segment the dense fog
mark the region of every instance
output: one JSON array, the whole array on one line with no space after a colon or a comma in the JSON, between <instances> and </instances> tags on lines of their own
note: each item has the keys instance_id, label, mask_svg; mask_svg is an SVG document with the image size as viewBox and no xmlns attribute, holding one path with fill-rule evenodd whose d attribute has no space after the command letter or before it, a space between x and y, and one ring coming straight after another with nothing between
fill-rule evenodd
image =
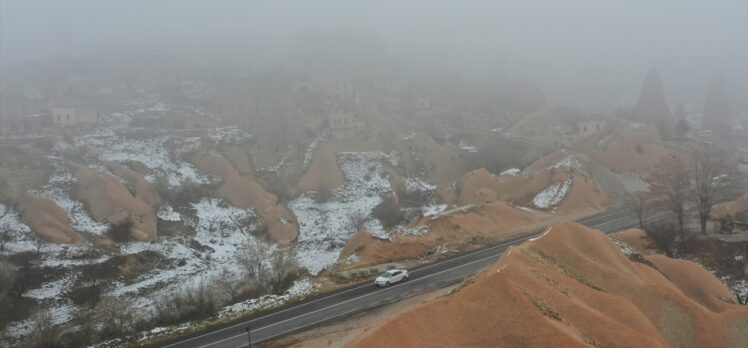
<instances>
[{"instance_id":1,"label":"dense fog","mask_svg":"<svg viewBox=\"0 0 748 348\"><path fill-rule=\"evenodd\" d=\"M234 72L277 67L302 67L320 72L363 77L383 71L409 75L435 72L479 80L506 77L528 79L542 87L550 101L575 105L595 112L633 103L647 67L658 66L671 103L702 99L710 76L718 71L725 72L733 99L744 109L748 52L748 4L743 0L679 0L602 2L589 0L560 1L478 1L456 2L434 1L326 1L322 2L220 1L207 6L201 1L130 1L112 2L90 1L8 1L2 1L0 58L4 69L29 60L64 55L120 60L160 59Z\"/></svg>"}]
</instances>

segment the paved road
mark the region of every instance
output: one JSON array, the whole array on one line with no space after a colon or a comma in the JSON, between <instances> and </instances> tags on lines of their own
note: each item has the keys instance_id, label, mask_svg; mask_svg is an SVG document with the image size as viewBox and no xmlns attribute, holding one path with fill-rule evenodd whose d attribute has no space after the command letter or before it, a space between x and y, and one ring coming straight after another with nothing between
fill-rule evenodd
<instances>
[{"instance_id":1,"label":"paved road","mask_svg":"<svg viewBox=\"0 0 748 348\"><path fill-rule=\"evenodd\" d=\"M180 348L190 347L209 348L229 348L246 347L248 341L246 328L249 324L252 328L251 333L253 343L280 337L307 329L401 300L408 297L458 282L466 277L474 274L496 261L509 246L518 244L538 235L534 234L423 266L410 270L410 281L385 288L376 288L368 281L284 308L258 317L242 320L221 328L213 329L161 345L159 347ZM619 211L580 220L578 222L608 233L636 226L638 221L631 213Z\"/></svg>"}]
</instances>

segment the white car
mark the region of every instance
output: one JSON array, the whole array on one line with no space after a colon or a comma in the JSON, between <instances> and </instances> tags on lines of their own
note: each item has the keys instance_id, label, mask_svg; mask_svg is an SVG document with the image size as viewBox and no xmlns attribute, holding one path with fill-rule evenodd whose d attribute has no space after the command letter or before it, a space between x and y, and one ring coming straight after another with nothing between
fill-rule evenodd
<instances>
[{"instance_id":1,"label":"white car","mask_svg":"<svg viewBox=\"0 0 748 348\"><path fill-rule=\"evenodd\" d=\"M395 283L407 281L409 277L407 270L401 269L393 269L387 271L375 279L375 285L381 287L385 287Z\"/></svg>"}]
</instances>

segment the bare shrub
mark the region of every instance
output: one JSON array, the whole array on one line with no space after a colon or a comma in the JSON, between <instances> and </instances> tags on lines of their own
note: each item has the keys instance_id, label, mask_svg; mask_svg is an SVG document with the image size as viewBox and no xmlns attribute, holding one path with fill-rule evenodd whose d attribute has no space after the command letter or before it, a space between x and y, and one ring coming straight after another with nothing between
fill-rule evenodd
<instances>
[{"instance_id":1,"label":"bare shrub","mask_svg":"<svg viewBox=\"0 0 748 348\"><path fill-rule=\"evenodd\" d=\"M170 325L179 323L184 321L202 319L216 314L221 305L213 288L201 280L199 284L193 288L186 288L164 296L155 302L155 316L154 321L156 325Z\"/></svg>"},{"instance_id":2,"label":"bare shrub","mask_svg":"<svg viewBox=\"0 0 748 348\"><path fill-rule=\"evenodd\" d=\"M134 331L137 317L132 305L132 301L124 297L107 296L100 301L96 308L96 317L101 325L101 334L105 337L114 337L124 335Z\"/></svg>"},{"instance_id":3,"label":"bare shrub","mask_svg":"<svg viewBox=\"0 0 748 348\"><path fill-rule=\"evenodd\" d=\"M320 186L319 190L317 190L316 195L316 199L317 203L322 203L326 202L330 199L332 195L332 191L330 187L323 181Z\"/></svg>"},{"instance_id":4,"label":"bare shrub","mask_svg":"<svg viewBox=\"0 0 748 348\"><path fill-rule=\"evenodd\" d=\"M237 258L240 265L247 275L250 280L252 286L268 291L268 271L266 261L270 259L270 247L265 243L255 239L242 248Z\"/></svg>"},{"instance_id":5,"label":"bare shrub","mask_svg":"<svg viewBox=\"0 0 748 348\"><path fill-rule=\"evenodd\" d=\"M700 226L700 231L703 235L707 233L707 223L711 215L712 209L718 200L725 197L730 191L735 189L734 182L734 177L738 174L736 163L730 159L730 157L726 151L715 146L703 145L690 154L690 165L689 172L695 187L695 192L694 199L699 216Z\"/></svg>"},{"instance_id":6,"label":"bare shrub","mask_svg":"<svg viewBox=\"0 0 748 348\"><path fill-rule=\"evenodd\" d=\"M403 218L403 216L393 196L390 195L386 198L378 205L372 210L372 215L380 221L385 228L389 228L395 226L401 222Z\"/></svg>"},{"instance_id":7,"label":"bare shrub","mask_svg":"<svg viewBox=\"0 0 748 348\"><path fill-rule=\"evenodd\" d=\"M5 300L7 296L14 287L16 278L15 269L12 264L4 260L0 260L0 304Z\"/></svg>"},{"instance_id":8,"label":"bare shrub","mask_svg":"<svg viewBox=\"0 0 748 348\"><path fill-rule=\"evenodd\" d=\"M11 233L12 231L12 227L9 222L5 222L1 224L0 225L0 251L3 251L5 249L5 245L6 243L11 241L12 239Z\"/></svg>"},{"instance_id":9,"label":"bare shrub","mask_svg":"<svg viewBox=\"0 0 748 348\"><path fill-rule=\"evenodd\" d=\"M689 194L688 192L690 180L684 160L680 156L671 155L665 157L655 166L654 171L649 180L651 191L654 196L660 199L662 205L676 216L678 223L678 233L682 240L685 238L685 220L687 212L686 205Z\"/></svg>"},{"instance_id":10,"label":"bare shrub","mask_svg":"<svg viewBox=\"0 0 748 348\"><path fill-rule=\"evenodd\" d=\"M60 328L54 324L52 315L50 311L45 309L41 309L34 314L32 318L32 323L33 329L29 337L26 345L30 347L48 348L61 347L63 346L59 340Z\"/></svg>"},{"instance_id":11,"label":"bare shrub","mask_svg":"<svg viewBox=\"0 0 748 348\"><path fill-rule=\"evenodd\" d=\"M243 278L236 279L233 273L226 268L221 271L221 275L216 280L217 285L223 290L230 299L231 303L235 303L241 300L240 296L246 286L246 283Z\"/></svg>"},{"instance_id":12,"label":"bare shrub","mask_svg":"<svg viewBox=\"0 0 748 348\"><path fill-rule=\"evenodd\" d=\"M357 232L363 229L368 218L367 214L365 212L358 210L353 210L349 215L350 224L354 229Z\"/></svg>"},{"instance_id":13,"label":"bare shrub","mask_svg":"<svg viewBox=\"0 0 748 348\"><path fill-rule=\"evenodd\" d=\"M130 238L131 230L133 226L132 222L129 218L117 224L112 225L109 231L109 235L113 241L118 242L127 242Z\"/></svg>"},{"instance_id":14,"label":"bare shrub","mask_svg":"<svg viewBox=\"0 0 748 348\"><path fill-rule=\"evenodd\" d=\"M679 229L671 222L656 222L647 226L646 230L648 235L657 248L665 252L667 256L672 257L676 239L679 233Z\"/></svg>"},{"instance_id":15,"label":"bare shrub","mask_svg":"<svg viewBox=\"0 0 748 348\"><path fill-rule=\"evenodd\" d=\"M276 250L271 259L271 268L269 280L270 288L270 292L277 294L284 292L296 278L298 271L298 266L295 254L291 248L284 248Z\"/></svg>"},{"instance_id":16,"label":"bare shrub","mask_svg":"<svg viewBox=\"0 0 748 348\"><path fill-rule=\"evenodd\" d=\"M651 196L646 192L634 192L629 194L625 198L625 206L629 209L633 211L636 215L638 219L640 228L643 230L647 219L647 213Z\"/></svg>"}]
</instances>

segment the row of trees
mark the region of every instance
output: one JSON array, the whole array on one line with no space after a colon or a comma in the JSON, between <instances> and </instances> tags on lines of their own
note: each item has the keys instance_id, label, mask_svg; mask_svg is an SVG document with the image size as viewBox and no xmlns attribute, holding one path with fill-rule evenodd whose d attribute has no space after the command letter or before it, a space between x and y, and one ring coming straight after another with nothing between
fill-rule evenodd
<instances>
[{"instance_id":1,"label":"row of trees","mask_svg":"<svg viewBox=\"0 0 748 348\"><path fill-rule=\"evenodd\" d=\"M648 211L652 208L661 207L674 214L678 227L678 235L683 239L685 234L685 226L691 202L698 213L701 234L707 234L707 223L710 218L714 205L735 189L737 170L736 162L729 155L727 151L715 145L703 144L682 155L669 155L664 157L655 168L649 180L650 192L638 192L631 194L627 197L627 206L636 213L639 219L640 227L644 229Z\"/></svg>"}]
</instances>

